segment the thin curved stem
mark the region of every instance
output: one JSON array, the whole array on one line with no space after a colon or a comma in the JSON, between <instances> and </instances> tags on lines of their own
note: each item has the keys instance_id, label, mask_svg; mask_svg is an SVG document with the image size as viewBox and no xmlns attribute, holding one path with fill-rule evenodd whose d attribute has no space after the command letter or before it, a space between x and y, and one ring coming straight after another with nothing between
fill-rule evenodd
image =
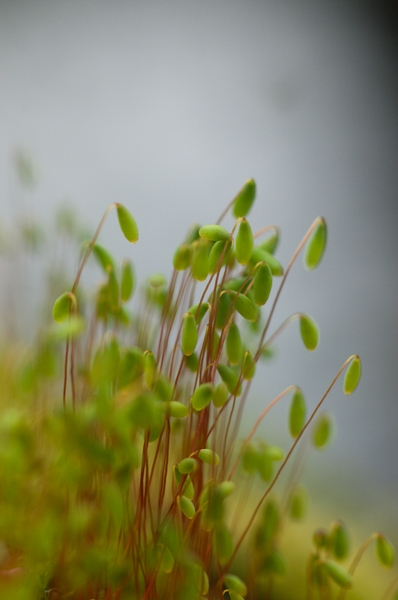
<instances>
[{"instance_id":1,"label":"thin curved stem","mask_svg":"<svg viewBox=\"0 0 398 600\"><path fill-rule=\"evenodd\" d=\"M271 483L261 498L253 512L253 513L246 527L241 535L230 559L224 569L223 574L227 571L242 543L249 531L264 501L275 485L296 447L313 420L316 414L338 379L345 368L356 355L351 355L343 364L340 368L310 416L292 445Z\"/></svg>"},{"instance_id":2,"label":"thin curved stem","mask_svg":"<svg viewBox=\"0 0 398 600\"><path fill-rule=\"evenodd\" d=\"M282 280L275 297L267 320L264 327L260 340L259 346L259 350L257 351L256 358L258 358L260 354L263 343L274 312L279 298L281 293L287 277L290 271L300 252L304 246L314 230L322 219L321 217L317 217L310 227L298 246L293 255L290 261L282 278Z\"/></svg>"}]
</instances>

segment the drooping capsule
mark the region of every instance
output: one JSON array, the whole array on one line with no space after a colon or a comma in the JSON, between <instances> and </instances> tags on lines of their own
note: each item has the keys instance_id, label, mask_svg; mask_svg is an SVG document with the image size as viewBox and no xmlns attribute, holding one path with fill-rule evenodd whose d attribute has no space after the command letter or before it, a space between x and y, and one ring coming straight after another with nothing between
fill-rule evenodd
<instances>
[{"instance_id":1,"label":"drooping capsule","mask_svg":"<svg viewBox=\"0 0 398 600\"><path fill-rule=\"evenodd\" d=\"M231 239L231 234L223 227L219 225L215 224L210 224L212 225L208 225L202 226L199 230L199 236L207 240L215 242L220 241L227 241Z\"/></svg>"},{"instance_id":2,"label":"drooping capsule","mask_svg":"<svg viewBox=\"0 0 398 600\"><path fill-rule=\"evenodd\" d=\"M198 339L198 332L195 317L191 312L186 312L183 318L183 322L181 336L181 345L183 353L188 356L192 354L195 351Z\"/></svg>"},{"instance_id":3,"label":"drooping capsule","mask_svg":"<svg viewBox=\"0 0 398 600\"><path fill-rule=\"evenodd\" d=\"M191 500L185 496L179 496L177 500L178 504L178 505L183 513L188 519L192 519L194 516L196 512L195 506Z\"/></svg>"},{"instance_id":4,"label":"drooping capsule","mask_svg":"<svg viewBox=\"0 0 398 600\"><path fill-rule=\"evenodd\" d=\"M98 244L94 244L92 248L92 252L95 257L102 268L106 273L111 269L115 270L115 263L113 258L107 250L102 246Z\"/></svg>"},{"instance_id":5,"label":"drooping capsule","mask_svg":"<svg viewBox=\"0 0 398 600\"><path fill-rule=\"evenodd\" d=\"M214 243L210 251L209 256L209 272L213 274L214 273L227 263L231 255L232 243L231 241L225 241L221 240Z\"/></svg>"},{"instance_id":6,"label":"drooping capsule","mask_svg":"<svg viewBox=\"0 0 398 600\"><path fill-rule=\"evenodd\" d=\"M242 372L244 379L249 380L250 380L254 377L256 369L256 363L250 351L246 351L243 358L242 365Z\"/></svg>"},{"instance_id":7,"label":"drooping capsule","mask_svg":"<svg viewBox=\"0 0 398 600\"><path fill-rule=\"evenodd\" d=\"M354 392L359 383L361 375L361 362L359 357L356 354L355 356L348 366L345 375L343 387L345 395L348 395Z\"/></svg>"},{"instance_id":8,"label":"drooping capsule","mask_svg":"<svg viewBox=\"0 0 398 600\"><path fill-rule=\"evenodd\" d=\"M352 585L352 577L348 571L342 565L330 560L326 560L321 563L321 568L323 568L329 577L339 586L343 588L350 588Z\"/></svg>"},{"instance_id":9,"label":"drooping capsule","mask_svg":"<svg viewBox=\"0 0 398 600\"><path fill-rule=\"evenodd\" d=\"M238 262L242 265L246 265L248 263L252 253L253 247L253 236L251 227L248 221L243 217L240 222L238 230L235 241L235 248L236 258Z\"/></svg>"},{"instance_id":10,"label":"drooping capsule","mask_svg":"<svg viewBox=\"0 0 398 600\"><path fill-rule=\"evenodd\" d=\"M270 254L274 254L277 248L279 241L279 233L277 229L276 233L271 236L262 242L259 246L262 249L270 253Z\"/></svg>"},{"instance_id":11,"label":"drooping capsule","mask_svg":"<svg viewBox=\"0 0 398 600\"><path fill-rule=\"evenodd\" d=\"M200 411L204 409L211 402L213 394L213 388L212 384L208 383L203 383L196 388L191 398L191 405L196 411Z\"/></svg>"},{"instance_id":12,"label":"drooping capsule","mask_svg":"<svg viewBox=\"0 0 398 600\"><path fill-rule=\"evenodd\" d=\"M257 268L255 272L253 287L254 300L257 305L262 306L266 303L269 297L272 287L273 282L271 269L267 263L261 263Z\"/></svg>"},{"instance_id":13,"label":"drooping capsule","mask_svg":"<svg viewBox=\"0 0 398 600\"><path fill-rule=\"evenodd\" d=\"M240 395L241 391L241 384L238 385L239 377L237 373L232 369L226 365L219 363L217 369L223 382L224 382L230 394Z\"/></svg>"},{"instance_id":14,"label":"drooping capsule","mask_svg":"<svg viewBox=\"0 0 398 600\"><path fill-rule=\"evenodd\" d=\"M257 321L259 314L259 310L256 304L248 297L241 293L230 290L226 290L220 295L228 294L237 312L245 319L251 322Z\"/></svg>"},{"instance_id":15,"label":"drooping capsule","mask_svg":"<svg viewBox=\"0 0 398 600\"><path fill-rule=\"evenodd\" d=\"M348 556L349 550L349 536L347 528L341 520L332 523L329 536L331 550L335 559L340 560L344 560Z\"/></svg>"},{"instance_id":16,"label":"drooping capsule","mask_svg":"<svg viewBox=\"0 0 398 600\"><path fill-rule=\"evenodd\" d=\"M129 242L134 243L138 242L139 235L138 228L135 219L125 206L121 204L116 203L117 214L119 222L120 227L124 235Z\"/></svg>"},{"instance_id":17,"label":"drooping capsule","mask_svg":"<svg viewBox=\"0 0 398 600\"><path fill-rule=\"evenodd\" d=\"M217 329L221 329L225 327L232 313L231 306L231 301L228 295L224 293L220 294L218 302L216 319L215 324Z\"/></svg>"},{"instance_id":18,"label":"drooping capsule","mask_svg":"<svg viewBox=\"0 0 398 600\"><path fill-rule=\"evenodd\" d=\"M121 297L123 302L127 302L130 298L133 292L134 288L134 277L133 268L131 262L126 260L122 265L121 284Z\"/></svg>"},{"instance_id":19,"label":"drooping capsule","mask_svg":"<svg viewBox=\"0 0 398 600\"><path fill-rule=\"evenodd\" d=\"M191 262L192 253L192 249L190 245L186 243L182 243L176 250L174 254L173 261L173 266L175 270L179 271L183 271L190 266Z\"/></svg>"},{"instance_id":20,"label":"drooping capsule","mask_svg":"<svg viewBox=\"0 0 398 600\"><path fill-rule=\"evenodd\" d=\"M221 408L227 402L229 394L227 387L223 381L221 381L214 387L213 392L213 405L217 408Z\"/></svg>"},{"instance_id":21,"label":"drooping capsule","mask_svg":"<svg viewBox=\"0 0 398 600\"><path fill-rule=\"evenodd\" d=\"M279 277L283 275L283 268L281 264L273 255L262 248L258 246L254 246L252 253L249 263L252 268L256 267L257 264L264 262L268 264L271 270L273 276Z\"/></svg>"},{"instance_id":22,"label":"drooping capsule","mask_svg":"<svg viewBox=\"0 0 398 600\"><path fill-rule=\"evenodd\" d=\"M55 301L53 307L53 317L56 322L60 323L64 321L69 317L72 305L76 307L77 303L75 295L71 292L65 292L58 297Z\"/></svg>"},{"instance_id":23,"label":"drooping capsule","mask_svg":"<svg viewBox=\"0 0 398 600\"><path fill-rule=\"evenodd\" d=\"M332 432L332 421L330 415L327 413L325 413L319 417L314 428L313 433L312 439L313 443L316 448L320 449L326 446L330 440Z\"/></svg>"},{"instance_id":24,"label":"drooping capsule","mask_svg":"<svg viewBox=\"0 0 398 600\"><path fill-rule=\"evenodd\" d=\"M319 341L319 329L316 323L312 318L304 314L300 314L300 331L303 343L307 349L311 351L315 350L318 345Z\"/></svg>"},{"instance_id":25,"label":"drooping capsule","mask_svg":"<svg viewBox=\"0 0 398 600\"><path fill-rule=\"evenodd\" d=\"M206 239L201 239L193 243L193 253L191 263L191 272L193 278L199 281L203 281L207 278L209 271L209 245Z\"/></svg>"},{"instance_id":26,"label":"drooping capsule","mask_svg":"<svg viewBox=\"0 0 398 600\"><path fill-rule=\"evenodd\" d=\"M207 448L202 448L198 453L198 458L203 462L210 465L218 465L220 461L220 459L217 453L212 450Z\"/></svg>"},{"instance_id":27,"label":"drooping capsule","mask_svg":"<svg viewBox=\"0 0 398 600\"><path fill-rule=\"evenodd\" d=\"M308 495L304 487L300 486L296 486L292 492L290 497L289 508L289 515L293 520L298 521L302 520L305 516L307 512L308 506Z\"/></svg>"},{"instance_id":28,"label":"drooping capsule","mask_svg":"<svg viewBox=\"0 0 398 600\"><path fill-rule=\"evenodd\" d=\"M305 423L306 415L306 405L303 393L302 393L301 389L296 389L291 402L289 414L289 429L290 433L294 438L298 436L302 430Z\"/></svg>"},{"instance_id":29,"label":"drooping capsule","mask_svg":"<svg viewBox=\"0 0 398 600\"><path fill-rule=\"evenodd\" d=\"M256 194L256 182L252 179L248 179L244 185L238 193L234 200L233 207L233 214L235 218L244 217L248 214L253 204Z\"/></svg>"},{"instance_id":30,"label":"drooping capsule","mask_svg":"<svg viewBox=\"0 0 398 600\"><path fill-rule=\"evenodd\" d=\"M325 220L321 217L319 217L319 222L307 243L306 250L304 257L304 263L307 268L311 270L317 267L321 260L325 250L327 238L327 229Z\"/></svg>"},{"instance_id":31,"label":"drooping capsule","mask_svg":"<svg viewBox=\"0 0 398 600\"><path fill-rule=\"evenodd\" d=\"M379 532L376 536L376 555L381 565L387 568L391 568L393 566L395 559L395 555L394 548L391 542L387 539L385 535Z\"/></svg>"},{"instance_id":32,"label":"drooping capsule","mask_svg":"<svg viewBox=\"0 0 398 600\"><path fill-rule=\"evenodd\" d=\"M242 357L242 341L240 331L238 327L235 322L232 322L228 330L228 333L226 339L226 349L227 355L229 362L233 365L237 365L240 361Z\"/></svg>"}]
</instances>

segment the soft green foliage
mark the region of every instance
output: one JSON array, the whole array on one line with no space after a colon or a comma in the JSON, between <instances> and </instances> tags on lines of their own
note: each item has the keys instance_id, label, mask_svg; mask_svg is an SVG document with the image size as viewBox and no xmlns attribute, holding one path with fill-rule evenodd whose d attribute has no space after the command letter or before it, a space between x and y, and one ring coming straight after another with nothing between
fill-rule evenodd
<instances>
[{"instance_id":1,"label":"soft green foliage","mask_svg":"<svg viewBox=\"0 0 398 600\"><path fill-rule=\"evenodd\" d=\"M54 293L53 323L39 338L36 349L13 370L0 363L0 381L7 381L0 421L0 597L31 600L54 600L55 596L77 600L209 600L258 598L277 599L278 582L290 577L289 564L280 542L289 521L303 521L308 511L308 493L297 481L300 464L289 461L298 444L324 448L331 438L331 417L318 411L345 368L344 393L354 392L360 378L360 359L353 354L342 366L318 404L307 408L301 388L292 384L266 406L245 440L236 439L251 380L261 368L259 361L272 341L267 335L278 292L273 289L273 277L287 278L275 254L280 232L271 226L272 235L254 247L251 226L246 218L254 202L257 184L250 178L229 206L236 221L225 229L219 222L201 227L196 224L175 251L170 282L161 272L146 279L138 306L129 304L135 287L133 259L121 264L97 241L108 209L91 241L85 242L74 282ZM350 550L347 528L341 521L334 521L328 530L319 528L314 534L314 547L302 572L309 598L331 600L355 585L355 568L364 550L374 540L377 560L388 569L394 564L394 548L380 532L370 537L347 568ZM263 439L255 433L270 409L293 390L287 426L293 439L287 448L280 448L278 439ZM318 218L299 248L307 241L306 265L313 269L321 260L326 238L326 225ZM85 292L80 279L91 253L99 264L102 278L94 295ZM129 210L120 204L114 204L123 235L134 244L138 239L138 227ZM313 351L318 344L319 329L310 317L298 313L304 346ZM289 473L284 491L277 483L287 463L296 465L297 472ZM74 222L68 217L62 229L74 230ZM240 551L248 559L238 564Z\"/></svg>"}]
</instances>

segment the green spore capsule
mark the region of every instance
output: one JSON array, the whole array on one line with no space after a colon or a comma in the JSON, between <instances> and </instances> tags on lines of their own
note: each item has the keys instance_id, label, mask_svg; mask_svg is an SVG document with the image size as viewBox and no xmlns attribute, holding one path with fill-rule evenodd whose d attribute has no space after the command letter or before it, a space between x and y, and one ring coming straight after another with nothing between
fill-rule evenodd
<instances>
[{"instance_id":1,"label":"green spore capsule","mask_svg":"<svg viewBox=\"0 0 398 600\"><path fill-rule=\"evenodd\" d=\"M214 387L213 392L213 405L217 408L224 406L228 399L229 393L227 387L224 382L220 382Z\"/></svg>"},{"instance_id":2,"label":"green spore capsule","mask_svg":"<svg viewBox=\"0 0 398 600\"><path fill-rule=\"evenodd\" d=\"M228 573L224 577L224 584L226 588L231 590L236 593L242 596L246 596L248 591L246 585L241 578L233 574Z\"/></svg>"},{"instance_id":3,"label":"green spore capsule","mask_svg":"<svg viewBox=\"0 0 398 600\"><path fill-rule=\"evenodd\" d=\"M166 287L167 283L167 280L165 276L161 273L153 273L148 279L148 284L152 289L157 290Z\"/></svg>"},{"instance_id":4,"label":"green spore capsule","mask_svg":"<svg viewBox=\"0 0 398 600\"><path fill-rule=\"evenodd\" d=\"M189 407L182 403L177 401L171 401L167 402L167 411L170 416L179 419L187 417L189 414Z\"/></svg>"},{"instance_id":5,"label":"green spore capsule","mask_svg":"<svg viewBox=\"0 0 398 600\"><path fill-rule=\"evenodd\" d=\"M230 531L227 526L222 523L216 525L214 533L213 541L214 545L215 553L218 559L222 565L226 563L231 557L233 552L234 547L232 535Z\"/></svg>"},{"instance_id":6,"label":"green spore capsule","mask_svg":"<svg viewBox=\"0 0 398 600\"><path fill-rule=\"evenodd\" d=\"M198 357L196 353L195 352L190 355L189 356L185 355L184 360L186 366L191 372L196 373L198 369Z\"/></svg>"},{"instance_id":7,"label":"green spore capsule","mask_svg":"<svg viewBox=\"0 0 398 600\"><path fill-rule=\"evenodd\" d=\"M318 345L319 341L319 329L316 323L312 318L307 315L302 314L300 317L300 331L302 340L306 348L311 351L315 350Z\"/></svg>"},{"instance_id":8,"label":"green spore capsule","mask_svg":"<svg viewBox=\"0 0 398 600\"><path fill-rule=\"evenodd\" d=\"M258 451L257 458L257 463L256 467L259 474L263 481L268 482L270 481L273 475L274 469L273 463L265 448L261 449L263 450Z\"/></svg>"},{"instance_id":9,"label":"green spore capsule","mask_svg":"<svg viewBox=\"0 0 398 600\"><path fill-rule=\"evenodd\" d=\"M244 379L249 380L250 380L254 377L256 369L256 363L250 351L246 351L244 355L243 361L242 364L242 372Z\"/></svg>"},{"instance_id":10,"label":"green spore capsule","mask_svg":"<svg viewBox=\"0 0 398 600\"><path fill-rule=\"evenodd\" d=\"M204 448L199 451L197 457L203 462L210 465L218 465L220 461L218 454L210 449Z\"/></svg>"},{"instance_id":11,"label":"green spore capsule","mask_svg":"<svg viewBox=\"0 0 398 600\"><path fill-rule=\"evenodd\" d=\"M277 575L282 576L286 574L287 570L287 562L285 557L283 553L278 549L274 549L266 559L262 573L269 575Z\"/></svg>"},{"instance_id":12,"label":"green spore capsule","mask_svg":"<svg viewBox=\"0 0 398 600\"><path fill-rule=\"evenodd\" d=\"M228 330L228 333L226 339L226 349L227 355L229 362L233 365L237 365L240 361L242 357L242 352L243 350L241 336L239 328L234 321L232 322Z\"/></svg>"},{"instance_id":13,"label":"green spore capsule","mask_svg":"<svg viewBox=\"0 0 398 600\"><path fill-rule=\"evenodd\" d=\"M330 560L326 560L320 564L321 566L330 578L339 586L347 589L352 586L352 578L349 572L342 565Z\"/></svg>"},{"instance_id":14,"label":"green spore capsule","mask_svg":"<svg viewBox=\"0 0 398 600\"><path fill-rule=\"evenodd\" d=\"M360 380L361 374L361 363L360 358L356 355L350 363L346 371L344 380L343 389L345 394L349 395L354 392L358 385Z\"/></svg>"},{"instance_id":15,"label":"green spore capsule","mask_svg":"<svg viewBox=\"0 0 398 600\"><path fill-rule=\"evenodd\" d=\"M275 234L271 236L262 242L259 246L261 249L272 254L274 254L277 248L279 241L279 235L280 234L276 233Z\"/></svg>"},{"instance_id":16,"label":"green spore capsule","mask_svg":"<svg viewBox=\"0 0 398 600\"><path fill-rule=\"evenodd\" d=\"M156 360L154 354L150 351L144 351L144 375L145 383L148 389L152 389L155 383L156 378L157 374L157 367Z\"/></svg>"},{"instance_id":17,"label":"green spore capsule","mask_svg":"<svg viewBox=\"0 0 398 600\"><path fill-rule=\"evenodd\" d=\"M209 272L213 274L214 273L227 263L231 255L232 241L216 241L213 245L210 251L209 256ZM222 255L223 257L221 261Z\"/></svg>"},{"instance_id":18,"label":"green spore capsule","mask_svg":"<svg viewBox=\"0 0 398 600\"><path fill-rule=\"evenodd\" d=\"M194 305L188 309L188 312L194 315L197 324L200 324L203 318L206 314L210 308L210 304L207 302L202 302L199 307L199 303Z\"/></svg>"},{"instance_id":19,"label":"green spore capsule","mask_svg":"<svg viewBox=\"0 0 398 600\"><path fill-rule=\"evenodd\" d=\"M173 395L173 385L169 379L165 376L159 373L155 383L154 388L154 392L158 395L159 399L163 400L165 402L169 402Z\"/></svg>"},{"instance_id":20,"label":"green spore capsule","mask_svg":"<svg viewBox=\"0 0 398 600\"><path fill-rule=\"evenodd\" d=\"M387 568L391 568L393 566L395 559L395 555L394 548L390 541L386 537L384 534L378 533L376 537L376 544L375 548L376 552L376 556L381 565Z\"/></svg>"},{"instance_id":21,"label":"green spore capsule","mask_svg":"<svg viewBox=\"0 0 398 600\"><path fill-rule=\"evenodd\" d=\"M248 263L252 253L253 247L253 236L251 227L248 221L244 218L242 218L241 222L240 222L235 242L235 249L236 259L241 265L245 265Z\"/></svg>"},{"instance_id":22,"label":"green spore capsule","mask_svg":"<svg viewBox=\"0 0 398 600\"><path fill-rule=\"evenodd\" d=\"M301 389L297 389L293 395L290 407L289 416L289 430L292 437L295 438L299 435L303 428L305 423L306 417L306 405L304 397Z\"/></svg>"},{"instance_id":23,"label":"green spore capsule","mask_svg":"<svg viewBox=\"0 0 398 600\"><path fill-rule=\"evenodd\" d=\"M109 300L110 308L112 312L116 311L119 305L119 284L114 270L110 270L108 276L108 282Z\"/></svg>"},{"instance_id":24,"label":"green spore capsule","mask_svg":"<svg viewBox=\"0 0 398 600\"><path fill-rule=\"evenodd\" d=\"M113 258L109 252L105 248L98 244L94 244L92 248L92 252L99 264L106 273L110 270L115 270L115 263Z\"/></svg>"},{"instance_id":25,"label":"green spore capsule","mask_svg":"<svg viewBox=\"0 0 398 600\"><path fill-rule=\"evenodd\" d=\"M255 322L258 318L259 312L257 305L249 298L243 294L238 292L235 292L231 290L223 291L221 295L228 294L237 312L245 319L251 322Z\"/></svg>"},{"instance_id":26,"label":"green spore capsule","mask_svg":"<svg viewBox=\"0 0 398 600\"><path fill-rule=\"evenodd\" d=\"M185 496L179 496L177 501L178 505L183 513L188 519L192 519L194 516L196 512L195 506L191 500Z\"/></svg>"},{"instance_id":27,"label":"green spore capsule","mask_svg":"<svg viewBox=\"0 0 398 600\"><path fill-rule=\"evenodd\" d=\"M329 537L330 542L330 546L332 550L333 555L336 560L344 560L348 556L349 552L349 536L348 531L345 525L340 521L335 521L331 526Z\"/></svg>"},{"instance_id":28,"label":"green spore capsule","mask_svg":"<svg viewBox=\"0 0 398 600\"><path fill-rule=\"evenodd\" d=\"M203 281L207 278L209 271L209 245L207 241L203 239L198 241L193 244L193 254L191 264L191 273L193 278L199 281Z\"/></svg>"},{"instance_id":29,"label":"green spore capsule","mask_svg":"<svg viewBox=\"0 0 398 600\"><path fill-rule=\"evenodd\" d=\"M188 474L192 472L196 469L197 463L195 459L190 457L183 459L178 465L178 469L181 474Z\"/></svg>"},{"instance_id":30,"label":"green spore capsule","mask_svg":"<svg viewBox=\"0 0 398 600\"><path fill-rule=\"evenodd\" d=\"M271 292L273 280L272 277L272 271L267 263L260 263L255 272L253 287L254 301L258 306L263 306L267 301Z\"/></svg>"},{"instance_id":31,"label":"green spore capsule","mask_svg":"<svg viewBox=\"0 0 398 600\"><path fill-rule=\"evenodd\" d=\"M219 297L215 325L217 329L223 329L226 325L230 316L232 315L231 305L231 301L227 294L221 293Z\"/></svg>"},{"instance_id":32,"label":"green spore capsule","mask_svg":"<svg viewBox=\"0 0 398 600\"><path fill-rule=\"evenodd\" d=\"M133 292L134 286L134 280L133 267L131 261L124 261L122 266L121 281L121 298L123 302L127 302L131 297Z\"/></svg>"},{"instance_id":33,"label":"green spore capsule","mask_svg":"<svg viewBox=\"0 0 398 600\"><path fill-rule=\"evenodd\" d=\"M132 215L124 205L116 203L117 214L119 222L120 227L124 235L129 242L134 243L138 242L139 235L138 228L135 220Z\"/></svg>"},{"instance_id":34,"label":"green spore capsule","mask_svg":"<svg viewBox=\"0 0 398 600\"><path fill-rule=\"evenodd\" d=\"M253 268L259 263L264 262L268 264L271 270L273 276L283 276L283 268L279 261L270 253L258 246L255 246L253 249L252 254L249 261L252 268Z\"/></svg>"},{"instance_id":35,"label":"green spore capsule","mask_svg":"<svg viewBox=\"0 0 398 600\"><path fill-rule=\"evenodd\" d=\"M222 241L227 241L231 239L231 235L224 227L214 224L210 224L212 225L207 225L203 226L199 229L199 233L200 237L213 242Z\"/></svg>"},{"instance_id":36,"label":"green spore capsule","mask_svg":"<svg viewBox=\"0 0 398 600\"><path fill-rule=\"evenodd\" d=\"M159 548L158 557L158 561L161 560L160 570L165 573L171 573L175 565L175 561L172 553L168 547L162 544L158 544L158 550Z\"/></svg>"},{"instance_id":37,"label":"green spore capsule","mask_svg":"<svg viewBox=\"0 0 398 600\"><path fill-rule=\"evenodd\" d=\"M52 314L53 314L53 319L58 323L65 321L69 317L72 306L77 307L77 303L76 296L71 292L65 292L58 297L54 302Z\"/></svg>"},{"instance_id":38,"label":"green spore capsule","mask_svg":"<svg viewBox=\"0 0 398 600\"><path fill-rule=\"evenodd\" d=\"M155 395L150 392L144 392L132 401L128 410L128 416L134 427L145 429L151 428L152 426L156 426L160 412L158 409L159 404Z\"/></svg>"},{"instance_id":39,"label":"green spore capsule","mask_svg":"<svg viewBox=\"0 0 398 600\"><path fill-rule=\"evenodd\" d=\"M200 411L204 409L211 402L213 395L213 385L209 383L205 383L198 386L194 392L190 402L192 406L195 410Z\"/></svg>"},{"instance_id":40,"label":"green spore capsule","mask_svg":"<svg viewBox=\"0 0 398 600\"><path fill-rule=\"evenodd\" d=\"M277 446L266 445L264 449L264 455L267 456L270 460L274 461L278 461L283 459L285 455L283 449Z\"/></svg>"},{"instance_id":41,"label":"green spore capsule","mask_svg":"<svg viewBox=\"0 0 398 600\"><path fill-rule=\"evenodd\" d=\"M183 316L183 321L181 339L181 345L183 353L188 356L192 354L195 351L198 339L198 332L195 317L192 313L188 312Z\"/></svg>"},{"instance_id":42,"label":"green spore capsule","mask_svg":"<svg viewBox=\"0 0 398 600\"><path fill-rule=\"evenodd\" d=\"M267 544L274 539L278 531L280 522L280 513L279 508L277 503L274 499L270 499L267 503L264 510L263 522L262 527L262 533L263 541Z\"/></svg>"},{"instance_id":43,"label":"green spore capsule","mask_svg":"<svg viewBox=\"0 0 398 600\"><path fill-rule=\"evenodd\" d=\"M230 394L233 394L237 396L241 394L241 385L238 386L239 378L238 374L232 369L226 365L220 363L217 367L217 369L223 382L224 382Z\"/></svg>"},{"instance_id":44,"label":"green spore capsule","mask_svg":"<svg viewBox=\"0 0 398 600\"><path fill-rule=\"evenodd\" d=\"M325 250L327 238L327 228L326 223L322 217L319 217L319 223L315 229L307 243L306 250L304 257L304 264L307 269L311 270L317 267L321 260Z\"/></svg>"},{"instance_id":45,"label":"green spore capsule","mask_svg":"<svg viewBox=\"0 0 398 600\"><path fill-rule=\"evenodd\" d=\"M218 492L223 499L229 496L234 492L236 488L236 484L232 481L227 480L222 482L217 486Z\"/></svg>"},{"instance_id":46,"label":"green spore capsule","mask_svg":"<svg viewBox=\"0 0 398 600\"><path fill-rule=\"evenodd\" d=\"M179 486L183 477L185 477L185 480L182 486L181 494L191 500L194 498L195 493L193 484L189 474L187 475L182 475L179 471L176 465L173 468L174 477L177 484Z\"/></svg>"},{"instance_id":47,"label":"green spore capsule","mask_svg":"<svg viewBox=\"0 0 398 600\"><path fill-rule=\"evenodd\" d=\"M256 182L252 179L248 179L244 185L238 193L234 200L233 207L232 211L235 218L245 217L249 212L253 204L256 194Z\"/></svg>"},{"instance_id":48,"label":"green spore capsule","mask_svg":"<svg viewBox=\"0 0 398 600\"><path fill-rule=\"evenodd\" d=\"M314 446L319 449L324 448L329 442L331 437L332 431L332 423L330 415L325 413L319 417L314 429L312 439Z\"/></svg>"},{"instance_id":49,"label":"green spore capsule","mask_svg":"<svg viewBox=\"0 0 398 600\"><path fill-rule=\"evenodd\" d=\"M259 459L259 455L257 450L252 443L247 443L244 447L242 453L241 461L242 467L248 474L253 475L256 471Z\"/></svg>"},{"instance_id":50,"label":"green spore capsule","mask_svg":"<svg viewBox=\"0 0 398 600\"><path fill-rule=\"evenodd\" d=\"M306 515L308 508L308 496L306 490L302 486L298 486L293 489L290 499L289 508L289 514L292 519L296 521L301 521Z\"/></svg>"},{"instance_id":51,"label":"green spore capsule","mask_svg":"<svg viewBox=\"0 0 398 600\"><path fill-rule=\"evenodd\" d=\"M182 271L188 268L191 264L192 250L191 246L186 243L182 243L176 250L173 257L173 265L174 269L178 271Z\"/></svg>"}]
</instances>

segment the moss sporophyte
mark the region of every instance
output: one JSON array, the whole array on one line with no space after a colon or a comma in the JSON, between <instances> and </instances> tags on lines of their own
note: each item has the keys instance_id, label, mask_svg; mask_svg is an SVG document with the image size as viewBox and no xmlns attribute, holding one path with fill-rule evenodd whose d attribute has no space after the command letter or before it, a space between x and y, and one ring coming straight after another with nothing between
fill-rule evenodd
<instances>
[{"instance_id":1,"label":"moss sporophyte","mask_svg":"<svg viewBox=\"0 0 398 600\"><path fill-rule=\"evenodd\" d=\"M290 384L263 409L245 440L237 436L248 392L261 360L266 360L275 339L296 319L305 349L315 350L319 341L319 328L310 316L297 312L269 334L276 306L290 271L303 249L305 266L311 270L320 264L326 245L326 223L320 216L311 225L285 269L275 256L280 230L272 225L256 231L247 218L256 196L256 183L249 179L216 223L193 227L175 251L170 281L160 274L148 278L143 290L143 301L133 310L129 304L136 288L133 264L125 260L120 269L109 251L96 242L109 211L115 207L121 230L129 243L138 241L138 226L126 206L111 204L92 239L84 244L74 283L55 300L53 307L54 322L39 345L30 370L35 375L24 389L24 403L3 415L0 433L6 442L1 448L0 537L7 556L18 558L18 570L13 575L5 562L0 571L0 587L8 572L8 597L34 599L59 597L80 600L174 600L278 598L279 581L289 580L290 570L280 543L286 520L301 521L307 512L308 494L296 481L305 452L296 453L295 472L290 474L284 492L275 485L297 447L310 444L319 449L330 441L332 420L321 410L331 389L345 372L343 392L350 395L358 385L362 366L356 353L345 359L314 408L308 407L302 389ZM350 544L346 525L335 520L329 528L315 531L312 549L303 564L300 598L341 599L356 586L355 570L366 548L373 543L379 563L389 569L394 563L394 548L382 533L373 534L349 561ZM286 413L292 443L286 450L257 436L258 427L276 404L289 401ZM96 260L104 275L93 297L81 290L80 279L90 257ZM26 408L26 394L41 398L50 385L53 400L58 390L62 400L38 409L33 426ZM51 380L43 366L43 356L61 366L61 383L55 367ZM220 224L230 211L235 221L230 229ZM394 582L380 598L392 598L398 584ZM242 548L251 559L242 559Z\"/></svg>"}]
</instances>

